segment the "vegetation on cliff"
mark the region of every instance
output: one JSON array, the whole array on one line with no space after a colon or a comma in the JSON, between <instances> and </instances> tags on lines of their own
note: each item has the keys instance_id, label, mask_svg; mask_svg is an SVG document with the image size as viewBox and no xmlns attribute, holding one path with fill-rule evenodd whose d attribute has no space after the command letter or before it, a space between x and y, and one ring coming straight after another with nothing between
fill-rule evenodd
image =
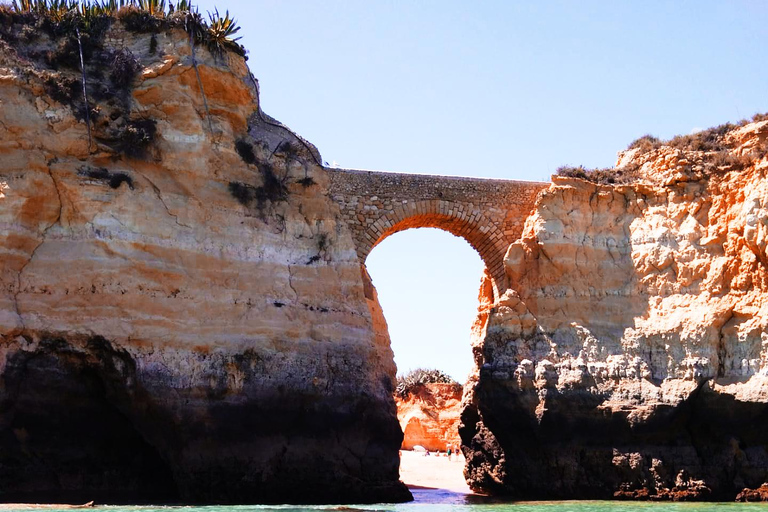
<instances>
[{"instance_id":1,"label":"vegetation on cliff","mask_svg":"<svg viewBox=\"0 0 768 512\"><path fill-rule=\"evenodd\" d=\"M150 35L149 55L157 53L157 34L176 28L184 30L189 36L193 64L206 108L209 129L212 133L210 116L195 57L195 46L204 46L216 58L221 58L227 50L244 57L245 50L233 36L240 28L227 11L223 17L216 9L205 21L188 0L181 0L175 5L164 0L14 0L12 4L0 4L0 38L8 48L32 66L22 73L34 75L41 79L48 94L58 102L69 106L77 119L85 122L88 132L89 150L100 143L113 151L135 158L147 157L156 132L155 121L131 110L131 91L137 75L142 68L141 57L127 48L113 48L104 43L110 28L118 21L127 32Z\"/></svg>"},{"instance_id":2,"label":"vegetation on cliff","mask_svg":"<svg viewBox=\"0 0 768 512\"><path fill-rule=\"evenodd\" d=\"M0 445L0 477L4 501L245 503L403 501L412 497L398 478L398 450L402 437L391 396L392 355L379 339L360 281L360 264L325 188L326 178L314 159L316 150L259 110L258 87L242 58L231 51L218 55L196 44L184 27L153 31L168 17L131 7L100 25L74 24L73 32L47 32L38 28L60 26L28 8L3 6L0 23L0 162L0 201L4 227L0 234L0 328L5 360L0 405L6 412ZM259 198L270 218L259 220ZM70 12L65 18L83 21L81 12ZM230 188L250 206L245 208L230 194ZM137 31L143 18L152 31Z\"/></svg>"},{"instance_id":3,"label":"vegetation on cliff","mask_svg":"<svg viewBox=\"0 0 768 512\"><path fill-rule=\"evenodd\" d=\"M664 148L678 150L686 154L687 170L691 170L707 176L717 172L724 172L743 169L755 160L768 155L768 147L764 144L745 152L733 152L738 144L729 134L751 122L768 121L768 114L756 114L751 121L743 120L736 124L728 123L687 135L678 135L667 141L663 141L655 136L647 134L633 141L627 148L627 152L634 151L633 157L615 167L601 168L589 168L567 165L559 167L556 171L557 176L577 178L600 184L626 184L638 182L647 177L642 165L647 161L652 161L658 156L657 152Z\"/></svg>"},{"instance_id":4,"label":"vegetation on cliff","mask_svg":"<svg viewBox=\"0 0 768 512\"><path fill-rule=\"evenodd\" d=\"M417 368L403 375L399 375L396 382L395 395L401 398L405 398L419 388L427 384L436 383L442 383L451 384L460 390L462 386L449 375L439 370L435 369Z\"/></svg>"},{"instance_id":5,"label":"vegetation on cliff","mask_svg":"<svg viewBox=\"0 0 768 512\"><path fill-rule=\"evenodd\" d=\"M223 17L217 10L208 13L208 22L204 19L189 0L180 0L175 4L161 0L13 0L13 4L0 4L0 18L5 26L19 24L42 29L50 34L63 35L73 35L76 30L97 38L103 35L105 29L116 20L120 20L128 31L154 33L172 28L184 28L197 43L205 45L211 52L233 51L245 57L245 48L236 42L241 38L232 38L241 29L227 11ZM24 37L34 36L29 31L25 31Z\"/></svg>"}]
</instances>

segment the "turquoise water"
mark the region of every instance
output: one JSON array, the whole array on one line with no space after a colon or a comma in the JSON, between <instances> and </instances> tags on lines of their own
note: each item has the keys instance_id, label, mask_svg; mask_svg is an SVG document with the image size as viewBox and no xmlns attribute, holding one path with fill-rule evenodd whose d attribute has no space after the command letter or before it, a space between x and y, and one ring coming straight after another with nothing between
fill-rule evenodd
<instances>
[{"instance_id":1,"label":"turquoise water","mask_svg":"<svg viewBox=\"0 0 768 512\"><path fill-rule=\"evenodd\" d=\"M297 506L293 505L271 506L215 506L199 507L177 506L99 506L92 508L74 510L90 510L102 512L307 512L768 512L768 504L750 503L669 503L598 501L522 502L500 502L480 497L469 497L459 494L434 490L412 490L416 501L403 504L354 505L346 506ZM0 511L28 512L44 510L48 512L72 512L72 508L57 508L49 506L37 507L2 505Z\"/></svg>"}]
</instances>

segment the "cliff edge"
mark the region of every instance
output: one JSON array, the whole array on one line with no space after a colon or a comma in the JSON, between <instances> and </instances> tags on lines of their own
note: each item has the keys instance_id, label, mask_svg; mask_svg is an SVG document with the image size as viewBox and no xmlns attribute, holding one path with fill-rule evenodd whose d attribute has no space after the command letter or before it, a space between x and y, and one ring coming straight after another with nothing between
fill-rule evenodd
<instances>
[{"instance_id":1,"label":"cliff edge","mask_svg":"<svg viewBox=\"0 0 768 512\"><path fill-rule=\"evenodd\" d=\"M510 246L504 261L511 288L495 303L489 295L477 321L474 348L479 370L465 396L461 433L467 460L466 474L473 489L526 499L625 498L732 500L744 488L759 488L768 478L768 254L768 121L758 115L753 122L726 126L664 143L646 136L621 155L616 168L605 170L566 169L540 197L519 241Z\"/></svg>"},{"instance_id":2,"label":"cliff edge","mask_svg":"<svg viewBox=\"0 0 768 512\"><path fill-rule=\"evenodd\" d=\"M115 15L66 13L60 17L14 12L5 5L0 11L0 433L0 497L1 501L116 502L292 503L405 501L411 495L398 479L398 450L402 440L392 396L395 367L377 302L366 299L354 245L326 191L327 180L315 148L260 111L257 86L237 45L201 36L206 26L189 13L153 14L127 7Z\"/></svg>"}]
</instances>

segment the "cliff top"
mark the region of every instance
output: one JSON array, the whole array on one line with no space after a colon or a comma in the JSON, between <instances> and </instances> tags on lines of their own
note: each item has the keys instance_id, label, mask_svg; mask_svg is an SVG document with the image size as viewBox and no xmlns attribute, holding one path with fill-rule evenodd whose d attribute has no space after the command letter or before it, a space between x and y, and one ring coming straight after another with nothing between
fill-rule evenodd
<instances>
[{"instance_id":1,"label":"cliff top","mask_svg":"<svg viewBox=\"0 0 768 512\"><path fill-rule=\"evenodd\" d=\"M645 135L630 143L627 149L619 152L615 167L590 169L579 166L561 166L554 177L577 178L600 184L627 184L641 182L668 184L683 180L708 178L714 175L743 170L768 156L768 114L757 114L750 120L743 120L737 123L727 123L687 135L679 135L665 141L651 135Z\"/></svg>"}]
</instances>

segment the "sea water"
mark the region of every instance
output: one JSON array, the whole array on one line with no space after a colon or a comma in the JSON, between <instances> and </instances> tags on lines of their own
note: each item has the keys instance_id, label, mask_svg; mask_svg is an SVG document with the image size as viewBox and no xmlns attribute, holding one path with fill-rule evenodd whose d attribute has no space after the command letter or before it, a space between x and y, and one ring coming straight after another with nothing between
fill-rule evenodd
<instances>
[{"instance_id":1,"label":"sea water","mask_svg":"<svg viewBox=\"0 0 768 512\"><path fill-rule=\"evenodd\" d=\"M210 506L98 506L91 508L74 510L90 510L104 512L299 512L768 512L768 504L752 503L680 503L658 502L596 501L513 502L476 496L468 496L461 494L430 489L426 490L413 489L414 502L399 504L343 505L301 506L294 505ZM48 506L25 506L1 505L0 511L25 512L72 512L73 508L59 508Z\"/></svg>"}]
</instances>

